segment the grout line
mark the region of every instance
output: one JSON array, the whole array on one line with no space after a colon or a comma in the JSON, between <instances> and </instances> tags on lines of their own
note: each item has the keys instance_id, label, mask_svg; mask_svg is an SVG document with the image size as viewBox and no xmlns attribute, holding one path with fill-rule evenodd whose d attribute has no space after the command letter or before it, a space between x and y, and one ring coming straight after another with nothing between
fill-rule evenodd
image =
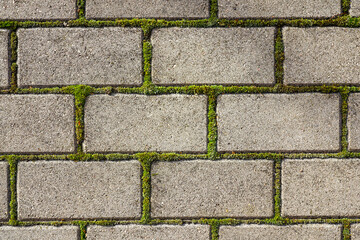
<instances>
[{"instance_id":1,"label":"grout line","mask_svg":"<svg viewBox=\"0 0 360 240\"><path fill-rule=\"evenodd\" d=\"M351 240L351 233L350 222L348 221L344 221L342 231L342 240Z\"/></svg>"},{"instance_id":2,"label":"grout line","mask_svg":"<svg viewBox=\"0 0 360 240\"><path fill-rule=\"evenodd\" d=\"M210 19L212 19L215 23L218 19L218 0L209 0L210 2Z\"/></svg>"},{"instance_id":3,"label":"grout line","mask_svg":"<svg viewBox=\"0 0 360 240\"><path fill-rule=\"evenodd\" d=\"M282 159L281 158L274 160L274 169L275 173L274 182L274 219L279 220L281 220L282 219L281 214L281 185L282 185L281 181L281 177Z\"/></svg>"},{"instance_id":4,"label":"grout line","mask_svg":"<svg viewBox=\"0 0 360 240\"><path fill-rule=\"evenodd\" d=\"M152 85L151 72L151 68L152 50L152 46L150 40L145 40L144 38L143 43L143 48L142 46L143 52L143 85L144 87ZM144 35L145 37L145 33L144 31Z\"/></svg>"},{"instance_id":5,"label":"grout line","mask_svg":"<svg viewBox=\"0 0 360 240\"><path fill-rule=\"evenodd\" d=\"M274 50L275 74L275 83L278 84L283 84L284 82L284 62L285 56L283 38L282 29L281 27L277 27L275 30L275 39Z\"/></svg>"},{"instance_id":6,"label":"grout line","mask_svg":"<svg viewBox=\"0 0 360 240\"><path fill-rule=\"evenodd\" d=\"M219 238L219 230L220 226L219 221L212 221L210 222L211 236L211 240L218 240Z\"/></svg>"},{"instance_id":7,"label":"grout line","mask_svg":"<svg viewBox=\"0 0 360 240\"><path fill-rule=\"evenodd\" d=\"M10 44L11 54L10 58L11 70L10 91L13 92L15 92L18 86L17 85L17 74L18 70L17 61L17 54L18 42L18 38L16 32L16 30L10 32Z\"/></svg>"},{"instance_id":8,"label":"grout line","mask_svg":"<svg viewBox=\"0 0 360 240\"><path fill-rule=\"evenodd\" d=\"M342 0L341 3L341 14L344 15L349 15L349 12L351 4L351 0Z\"/></svg>"},{"instance_id":9,"label":"grout line","mask_svg":"<svg viewBox=\"0 0 360 240\"><path fill-rule=\"evenodd\" d=\"M348 108L348 104L349 92L346 88L345 91L341 92L341 135L341 151L345 154L349 153L348 148L348 131L347 124Z\"/></svg>"},{"instance_id":10,"label":"grout line","mask_svg":"<svg viewBox=\"0 0 360 240\"><path fill-rule=\"evenodd\" d=\"M85 14L86 0L77 0L77 9L76 7L77 15L77 19L85 19Z\"/></svg>"},{"instance_id":11,"label":"grout line","mask_svg":"<svg viewBox=\"0 0 360 240\"><path fill-rule=\"evenodd\" d=\"M85 223L81 223L79 224L80 232L80 238L78 239L82 240L86 240L87 236L86 238L87 232L87 224Z\"/></svg>"},{"instance_id":12,"label":"grout line","mask_svg":"<svg viewBox=\"0 0 360 240\"><path fill-rule=\"evenodd\" d=\"M10 217L9 224L12 225L17 225L17 214L18 216L17 209L17 186L16 188L17 180L17 166L18 162L16 158L14 158L10 157L8 160L9 165L10 179L10 197L11 195L10 202L10 206L9 204L10 210Z\"/></svg>"},{"instance_id":13,"label":"grout line","mask_svg":"<svg viewBox=\"0 0 360 240\"><path fill-rule=\"evenodd\" d=\"M213 92L208 95L208 137L207 154L209 158L210 159L214 160L218 158L219 156L218 152L217 151L217 141L218 137L217 126L217 116L216 112L217 98L217 94Z\"/></svg>"}]
</instances>

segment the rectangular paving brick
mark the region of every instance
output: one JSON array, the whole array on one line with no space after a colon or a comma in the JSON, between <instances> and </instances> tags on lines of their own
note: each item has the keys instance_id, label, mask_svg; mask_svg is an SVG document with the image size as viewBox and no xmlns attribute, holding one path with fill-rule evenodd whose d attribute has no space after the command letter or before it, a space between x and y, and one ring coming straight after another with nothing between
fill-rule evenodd
<instances>
[{"instance_id":1,"label":"rectangular paving brick","mask_svg":"<svg viewBox=\"0 0 360 240\"><path fill-rule=\"evenodd\" d=\"M15 0L0 0L0 21L5 19L10 20L60 20L75 19L77 15L76 12L76 0L33 0L29 1Z\"/></svg>"},{"instance_id":2,"label":"rectangular paving brick","mask_svg":"<svg viewBox=\"0 0 360 240\"><path fill-rule=\"evenodd\" d=\"M240 152L259 151L302 152L320 152L324 151L333 152L340 150L340 96L336 94L306 93L301 93L297 94L252 94L220 95L218 98L217 108L218 136L218 150L222 152L229 152L236 151Z\"/></svg>"},{"instance_id":3,"label":"rectangular paving brick","mask_svg":"<svg viewBox=\"0 0 360 240\"><path fill-rule=\"evenodd\" d=\"M164 28L153 31L151 42L153 47L152 64L152 79L155 84L166 85L191 84L247 84L245 85L256 84L269 85L275 83L274 70L274 28Z\"/></svg>"},{"instance_id":4,"label":"rectangular paving brick","mask_svg":"<svg viewBox=\"0 0 360 240\"><path fill-rule=\"evenodd\" d=\"M9 171L7 162L0 162L0 220L4 220L8 219L9 215L9 189L8 171ZM1 237L1 233L0 235Z\"/></svg>"},{"instance_id":5,"label":"rectangular paving brick","mask_svg":"<svg viewBox=\"0 0 360 240\"><path fill-rule=\"evenodd\" d=\"M300 159L296 160L285 160L282 165L282 215L296 217L360 217L360 203L358 197L360 194L359 184L360 186L360 163L359 159Z\"/></svg>"},{"instance_id":6,"label":"rectangular paving brick","mask_svg":"<svg viewBox=\"0 0 360 240\"><path fill-rule=\"evenodd\" d=\"M135 1L131 0L124 0L120 1L116 0L86 0L86 17L89 19L100 19L123 18L155 18L178 19L187 18L189 19L206 18L210 16L210 8L208 0L139 0Z\"/></svg>"},{"instance_id":7,"label":"rectangular paving brick","mask_svg":"<svg viewBox=\"0 0 360 240\"><path fill-rule=\"evenodd\" d=\"M327 224L308 224L306 225L290 225L286 226L264 225L251 225L229 226L221 226L219 230L219 240L260 240L272 240L276 239L289 240L342 240L342 230L341 225Z\"/></svg>"},{"instance_id":8,"label":"rectangular paving brick","mask_svg":"<svg viewBox=\"0 0 360 240\"><path fill-rule=\"evenodd\" d=\"M142 33L141 29L131 28L35 28L31 29L22 29L18 30L18 62L19 66L18 75L18 83L20 87L37 86L56 86L80 84L93 85L120 85L129 86L142 84Z\"/></svg>"},{"instance_id":9,"label":"rectangular paving brick","mask_svg":"<svg viewBox=\"0 0 360 240\"><path fill-rule=\"evenodd\" d=\"M99 226L90 225L87 230L87 240L106 240L111 239L134 240L152 239L161 240L209 240L210 234L210 225L196 225L192 224L180 225L134 225L119 225L111 227Z\"/></svg>"},{"instance_id":10,"label":"rectangular paving brick","mask_svg":"<svg viewBox=\"0 0 360 240\"><path fill-rule=\"evenodd\" d=\"M355 17L359 17L360 15L360 0L353 0L351 1L350 10L350 15Z\"/></svg>"},{"instance_id":11,"label":"rectangular paving brick","mask_svg":"<svg viewBox=\"0 0 360 240\"><path fill-rule=\"evenodd\" d=\"M359 151L360 149L360 94L358 93L353 93L349 95L348 104L348 117L347 121L348 131L348 143L349 141L348 147L350 151Z\"/></svg>"},{"instance_id":12,"label":"rectangular paving brick","mask_svg":"<svg viewBox=\"0 0 360 240\"><path fill-rule=\"evenodd\" d=\"M86 102L85 109L85 135L84 150L87 152L137 152L142 151L179 152L206 152L207 146L207 96L173 95L165 95L151 96L132 94L116 94L114 95L94 95L89 97Z\"/></svg>"},{"instance_id":13,"label":"rectangular paving brick","mask_svg":"<svg viewBox=\"0 0 360 240\"><path fill-rule=\"evenodd\" d=\"M0 88L8 87L9 85L9 66L10 68L9 61L9 31L7 30L0 29Z\"/></svg>"},{"instance_id":14,"label":"rectangular paving brick","mask_svg":"<svg viewBox=\"0 0 360 240\"><path fill-rule=\"evenodd\" d=\"M75 226L63 226L59 227L49 226L32 226L20 227L4 226L0 226L0 235L2 240L48 240L50 239L55 240L78 240L80 235L79 227Z\"/></svg>"},{"instance_id":15,"label":"rectangular paving brick","mask_svg":"<svg viewBox=\"0 0 360 240\"><path fill-rule=\"evenodd\" d=\"M341 13L341 0L291 0L293 1L285 0L258 0L254 1L244 0L218 0L219 17L222 18L309 18L330 17Z\"/></svg>"},{"instance_id":16,"label":"rectangular paving brick","mask_svg":"<svg viewBox=\"0 0 360 240\"><path fill-rule=\"evenodd\" d=\"M21 220L43 220L76 219L131 219L140 218L141 214L141 187L140 164L136 161L114 162L83 162L61 161L37 161L35 162L20 162L18 166L17 192L18 218Z\"/></svg>"},{"instance_id":17,"label":"rectangular paving brick","mask_svg":"<svg viewBox=\"0 0 360 240\"><path fill-rule=\"evenodd\" d=\"M351 235L351 240L360 240L360 224L352 224L351 227L350 231Z\"/></svg>"},{"instance_id":18,"label":"rectangular paving brick","mask_svg":"<svg viewBox=\"0 0 360 240\"><path fill-rule=\"evenodd\" d=\"M0 126L7 126L0 128L0 153L71 153L75 151L74 97L71 95L57 95L53 94L39 95L0 95Z\"/></svg>"},{"instance_id":19,"label":"rectangular paving brick","mask_svg":"<svg viewBox=\"0 0 360 240\"><path fill-rule=\"evenodd\" d=\"M273 217L273 162L268 160L251 160L247 161L239 160L223 160L219 161L199 160L192 161L166 162L156 162L152 165L151 176L152 189L151 194L151 216L155 218L190 218L213 217L243 217L252 218Z\"/></svg>"},{"instance_id":20,"label":"rectangular paving brick","mask_svg":"<svg viewBox=\"0 0 360 240\"><path fill-rule=\"evenodd\" d=\"M284 84L313 84L317 85L328 84L351 84L360 85L360 46L358 43L360 40L360 30L355 28L328 27L322 28L317 27L311 28L297 28L285 27L283 32L285 51L284 74Z\"/></svg>"}]
</instances>

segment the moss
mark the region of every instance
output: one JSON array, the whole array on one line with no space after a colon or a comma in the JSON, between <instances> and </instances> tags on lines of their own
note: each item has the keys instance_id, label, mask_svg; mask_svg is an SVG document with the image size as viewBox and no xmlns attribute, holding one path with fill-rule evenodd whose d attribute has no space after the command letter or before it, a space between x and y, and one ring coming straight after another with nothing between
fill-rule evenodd
<instances>
[{"instance_id":1,"label":"moss","mask_svg":"<svg viewBox=\"0 0 360 240\"><path fill-rule=\"evenodd\" d=\"M80 239L82 240L86 240L87 227L87 223L82 222L79 224L80 232Z\"/></svg>"},{"instance_id":2,"label":"moss","mask_svg":"<svg viewBox=\"0 0 360 240\"><path fill-rule=\"evenodd\" d=\"M219 154L217 152L217 127L216 112L216 108L217 94L210 94L208 98L208 125L208 155L209 159L214 159L218 158Z\"/></svg>"},{"instance_id":3,"label":"moss","mask_svg":"<svg viewBox=\"0 0 360 240\"><path fill-rule=\"evenodd\" d=\"M342 231L343 236L342 239L345 240L349 240L351 239L350 228L350 222L346 220L343 223L343 233Z\"/></svg>"},{"instance_id":4,"label":"moss","mask_svg":"<svg viewBox=\"0 0 360 240\"><path fill-rule=\"evenodd\" d=\"M284 73L284 69L283 67L285 55L284 51L284 47L282 33L282 28L278 28L276 29L275 44L275 80L277 84L282 84L283 82Z\"/></svg>"},{"instance_id":5,"label":"moss","mask_svg":"<svg viewBox=\"0 0 360 240\"><path fill-rule=\"evenodd\" d=\"M341 106L341 115L342 127L341 144L341 148L342 152L347 153L348 149L348 145L347 134L348 133L347 126L348 105L349 90L347 89L346 89L342 92L341 93L341 101L342 99Z\"/></svg>"},{"instance_id":6,"label":"moss","mask_svg":"<svg viewBox=\"0 0 360 240\"><path fill-rule=\"evenodd\" d=\"M349 14L350 6L350 0L343 0L341 1L342 13L343 15L347 15Z\"/></svg>"},{"instance_id":7,"label":"moss","mask_svg":"<svg viewBox=\"0 0 360 240\"><path fill-rule=\"evenodd\" d=\"M275 174L274 183L274 210L275 216L274 214L274 219L281 219L281 165L282 159L280 158L274 162L274 170Z\"/></svg>"},{"instance_id":8,"label":"moss","mask_svg":"<svg viewBox=\"0 0 360 240\"><path fill-rule=\"evenodd\" d=\"M148 85L147 86L151 85L151 65L152 51L152 47L150 41L143 40L143 57L144 73L144 85Z\"/></svg>"},{"instance_id":9,"label":"moss","mask_svg":"<svg viewBox=\"0 0 360 240\"><path fill-rule=\"evenodd\" d=\"M85 18L85 0L77 0L77 12L78 18L83 19Z\"/></svg>"},{"instance_id":10,"label":"moss","mask_svg":"<svg viewBox=\"0 0 360 240\"><path fill-rule=\"evenodd\" d=\"M218 18L218 0L210 0L210 21L214 23L214 26L217 22Z\"/></svg>"},{"instance_id":11,"label":"moss","mask_svg":"<svg viewBox=\"0 0 360 240\"><path fill-rule=\"evenodd\" d=\"M10 200L10 206L9 204L10 210L10 217L9 224L12 225L17 225L17 204L16 185L17 165L18 159L17 161L17 157L8 157L9 168L10 176L10 191L11 195Z\"/></svg>"}]
</instances>

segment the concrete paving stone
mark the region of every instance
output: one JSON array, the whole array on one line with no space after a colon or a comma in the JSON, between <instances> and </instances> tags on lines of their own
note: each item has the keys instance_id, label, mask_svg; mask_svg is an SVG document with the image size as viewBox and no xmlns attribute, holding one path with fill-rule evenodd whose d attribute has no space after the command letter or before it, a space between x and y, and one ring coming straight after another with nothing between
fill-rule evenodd
<instances>
[{"instance_id":1,"label":"concrete paving stone","mask_svg":"<svg viewBox=\"0 0 360 240\"><path fill-rule=\"evenodd\" d=\"M290 160L284 160L282 167L282 215L296 217L360 217L360 203L357 198L360 194L359 184L360 186L360 159L304 159Z\"/></svg>"},{"instance_id":2,"label":"concrete paving stone","mask_svg":"<svg viewBox=\"0 0 360 240\"><path fill-rule=\"evenodd\" d=\"M75 19L77 15L76 12L76 0L56 0L58 1L50 0L33 0L29 1L13 0L2 0L0 3L0 20L60 20L64 20Z\"/></svg>"},{"instance_id":3,"label":"concrete paving stone","mask_svg":"<svg viewBox=\"0 0 360 240\"><path fill-rule=\"evenodd\" d=\"M0 235L2 240L47 240L51 239L52 240L78 240L80 235L79 227L73 226L61 226L61 227L38 225L39 226L23 227L1 226L0 229Z\"/></svg>"},{"instance_id":4,"label":"concrete paving stone","mask_svg":"<svg viewBox=\"0 0 360 240\"><path fill-rule=\"evenodd\" d=\"M341 13L341 0L294 0L290 1L286 0L259 0L255 1L241 0L218 0L218 12L219 18L310 18L329 17L337 15Z\"/></svg>"},{"instance_id":5,"label":"concrete paving stone","mask_svg":"<svg viewBox=\"0 0 360 240\"><path fill-rule=\"evenodd\" d=\"M38 161L34 162L20 162L18 165L17 184L18 194L17 192L18 218L22 220L89 219L137 219L141 217L141 169L138 161L109 162L83 162L61 161Z\"/></svg>"},{"instance_id":6,"label":"concrete paving stone","mask_svg":"<svg viewBox=\"0 0 360 240\"><path fill-rule=\"evenodd\" d=\"M131 0L124 0L120 1L114 0L86 0L86 17L89 19L101 19L124 18L154 18L177 19L185 18L189 19L208 18L210 15L210 8L208 0L139 0L135 1Z\"/></svg>"},{"instance_id":7,"label":"concrete paving stone","mask_svg":"<svg viewBox=\"0 0 360 240\"><path fill-rule=\"evenodd\" d=\"M71 153L75 151L74 97L71 95L58 95L54 94L38 95L32 94L30 95L0 95L0 126L7 126L0 128L0 153Z\"/></svg>"},{"instance_id":8,"label":"concrete paving stone","mask_svg":"<svg viewBox=\"0 0 360 240\"><path fill-rule=\"evenodd\" d=\"M351 1L350 10L350 15L354 17L359 17L360 15L360 0L353 0Z\"/></svg>"},{"instance_id":9,"label":"concrete paving stone","mask_svg":"<svg viewBox=\"0 0 360 240\"><path fill-rule=\"evenodd\" d=\"M275 32L274 28L164 28L154 30L151 38L151 42L153 47L152 64L152 79L155 84L166 85L193 84L226 84L230 85L243 84L265 84L269 85L275 83L274 70L274 36Z\"/></svg>"},{"instance_id":10,"label":"concrete paving stone","mask_svg":"<svg viewBox=\"0 0 360 240\"><path fill-rule=\"evenodd\" d=\"M348 149L351 151L359 151L360 149L360 94L358 93L351 93L348 99L348 117L347 121L348 131Z\"/></svg>"},{"instance_id":11,"label":"concrete paving stone","mask_svg":"<svg viewBox=\"0 0 360 240\"><path fill-rule=\"evenodd\" d=\"M151 194L151 216L155 218L190 218L213 217L244 217L251 218L255 217L260 218L273 216L273 162L268 160L222 160L218 161L202 160L194 160L192 161L166 162L156 162L152 165L151 176L152 189Z\"/></svg>"},{"instance_id":12,"label":"concrete paving stone","mask_svg":"<svg viewBox=\"0 0 360 240\"><path fill-rule=\"evenodd\" d=\"M8 171L8 166L7 162L0 162L0 220L4 220L8 219L9 215L9 188ZM1 237L1 233L0 235Z\"/></svg>"},{"instance_id":13,"label":"concrete paving stone","mask_svg":"<svg viewBox=\"0 0 360 240\"><path fill-rule=\"evenodd\" d=\"M116 94L114 95L94 95L89 97L86 102L85 109L85 133L84 150L87 152L136 152L149 151L172 152L206 152L207 146L207 96L202 96L180 95L176 94L172 95L163 95L151 96L132 94Z\"/></svg>"},{"instance_id":14,"label":"concrete paving stone","mask_svg":"<svg viewBox=\"0 0 360 240\"><path fill-rule=\"evenodd\" d=\"M350 231L351 235L351 240L360 240L360 224L352 224L351 227Z\"/></svg>"},{"instance_id":15,"label":"concrete paving stone","mask_svg":"<svg viewBox=\"0 0 360 240\"><path fill-rule=\"evenodd\" d=\"M284 74L284 84L312 84L316 85L331 84L360 84L360 45L358 44L360 40L360 30L353 28L327 27L323 28L316 27L314 28L299 28L285 27L283 32L285 51Z\"/></svg>"},{"instance_id":16,"label":"concrete paving stone","mask_svg":"<svg viewBox=\"0 0 360 240\"><path fill-rule=\"evenodd\" d=\"M111 239L134 240L152 239L161 240L209 240L210 234L210 225L197 225L193 224L179 225L136 225L130 224L132 225L119 225L111 227L102 226L90 225L87 230L87 240L107 240Z\"/></svg>"},{"instance_id":17,"label":"concrete paving stone","mask_svg":"<svg viewBox=\"0 0 360 240\"><path fill-rule=\"evenodd\" d=\"M0 88L4 88L9 86L9 73L10 71L9 66L10 68L9 59L9 32L8 30L0 29Z\"/></svg>"},{"instance_id":18,"label":"concrete paving stone","mask_svg":"<svg viewBox=\"0 0 360 240\"><path fill-rule=\"evenodd\" d=\"M80 84L93 85L120 85L129 86L142 84L142 33L141 29L133 28L34 28L32 29L22 29L18 30L18 65L19 63L18 83L20 87L37 86L55 86Z\"/></svg>"},{"instance_id":19,"label":"concrete paving stone","mask_svg":"<svg viewBox=\"0 0 360 240\"><path fill-rule=\"evenodd\" d=\"M306 93L301 93L297 94L252 94L220 95L218 98L217 109L218 119L218 150L222 152L230 152L234 151L241 152L259 151L294 152L320 152L324 151L335 152L340 150L340 96L336 94Z\"/></svg>"},{"instance_id":20,"label":"concrete paving stone","mask_svg":"<svg viewBox=\"0 0 360 240\"><path fill-rule=\"evenodd\" d=\"M272 240L276 239L287 240L305 240L303 239L312 240L342 240L342 230L341 225L327 224L307 224L305 225L289 225L285 226L263 225L251 225L229 226L221 226L219 230L219 240Z\"/></svg>"}]
</instances>

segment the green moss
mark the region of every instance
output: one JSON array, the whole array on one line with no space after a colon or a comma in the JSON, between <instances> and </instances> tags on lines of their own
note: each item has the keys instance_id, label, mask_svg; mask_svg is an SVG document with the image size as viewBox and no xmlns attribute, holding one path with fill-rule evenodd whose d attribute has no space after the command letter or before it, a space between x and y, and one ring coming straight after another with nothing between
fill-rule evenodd
<instances>
[{"instance_id":1,"label":"green moss","mask_svg":"<svg viewBox=\"0 0 360 240\"><path fill-rule=\"evenodd\" d=\"M214 23L214 26L217 22L218 18L218 0L210 0L210 21Z\"/></svg>"},{"instance_id":2,"label":"green moss","mask_svg":"<svg viewBox=\"0 0 360 240\"><path fill-rule=\"evenodd\" d=\"M284 71L283 65L285 56L284 49L284 47L282 35L282 28L278 28L276 29L275 44L275 80L277 84L281 84L283 83Z\"/></svg>"},{"instance_id":3,"label":"green moss","mask_svg":"<svg viewBox=\"0 0 360 240\"><path fill-rule=\"evenodd\" d=\"M217 152L217 129L216 110L217 94L210 94L208 98L208 126L208 155L209 159L214 159L218 158L219 154Z\"/></svg>"},{"instance_id":4,"label":"green moss","mask_svg":"<svg viewBox=\"0 0 360 240\"><path fill-rule=\"evenodd\" d=\"M350 90L346 89L341 93L342 104L341 105L341 112L342 129L341 142L341 148L342 152L347 153L348 149L348 145L347 134L348 133L347 126L348 105L348 103L349 91Z\"/></svg>"},{"instance_id":5,"label":"green moss","mask_svg":"<svg viewBox=\"0 0 360 240\"><path fill-rule=\"evenodd\" d=\"M77 10L78 18L83 19L85 18L85 0L77 0Z\"/></svg>"},{"instance_id":6,"label":"green moss","mask_svg":"<svg viewBox=\"0 0 360 240\"><path fill-rule=\"evenodd\" d=\"M15 157L8 157L9 168L10 176L10 191L11 195L10 200L10 217L9 224L12 225L17 225L17 202L16 185L17 165L18 159Z\"/></svg>"},{"instance_id":7,"label":"green moss","mask_svg":"<svg viewBox=\"0 0 360 240\"><path fill-rule=\"evenodd\" d=\"M275 190L274 199L274 212L275 214L274 219L281 219L281 167L282 159L280 158L274 162L274 169L275 173L274 186Z\"/></svg>"},{"instance_id":8,"label":"green moss","mask_svg":"<svg viewBox=\"0 0 360 240\"><path fill-rule=\"evenodd\" d=\"M152 51L152 47L150 41L143 40L143 55L144 75L144 85L150 86L151 84L151 65Z\"/></svg>"},{"instance_id":9,"label":"green moss","mask_svg":"<svg viewBox=\"0 0 360 240\"><path fill-rule=\"evenodd\" d=\"M350 6L350 0L342 0L341 3L342 9L342 13L343 15L347 15L349 14Z\"/></svg>"},{"instance_id":10,"label":"green moss","mask_svg":"<svg viewBox=\"0 0 360 240\"><path fill-rule=\"evenodd\" d=\"M350 222L346 220L343 223L343 233L342 231L343 236L342 239L345 240L349 240L351 239L350 228Z\"/></svg>"}]
</instances>

